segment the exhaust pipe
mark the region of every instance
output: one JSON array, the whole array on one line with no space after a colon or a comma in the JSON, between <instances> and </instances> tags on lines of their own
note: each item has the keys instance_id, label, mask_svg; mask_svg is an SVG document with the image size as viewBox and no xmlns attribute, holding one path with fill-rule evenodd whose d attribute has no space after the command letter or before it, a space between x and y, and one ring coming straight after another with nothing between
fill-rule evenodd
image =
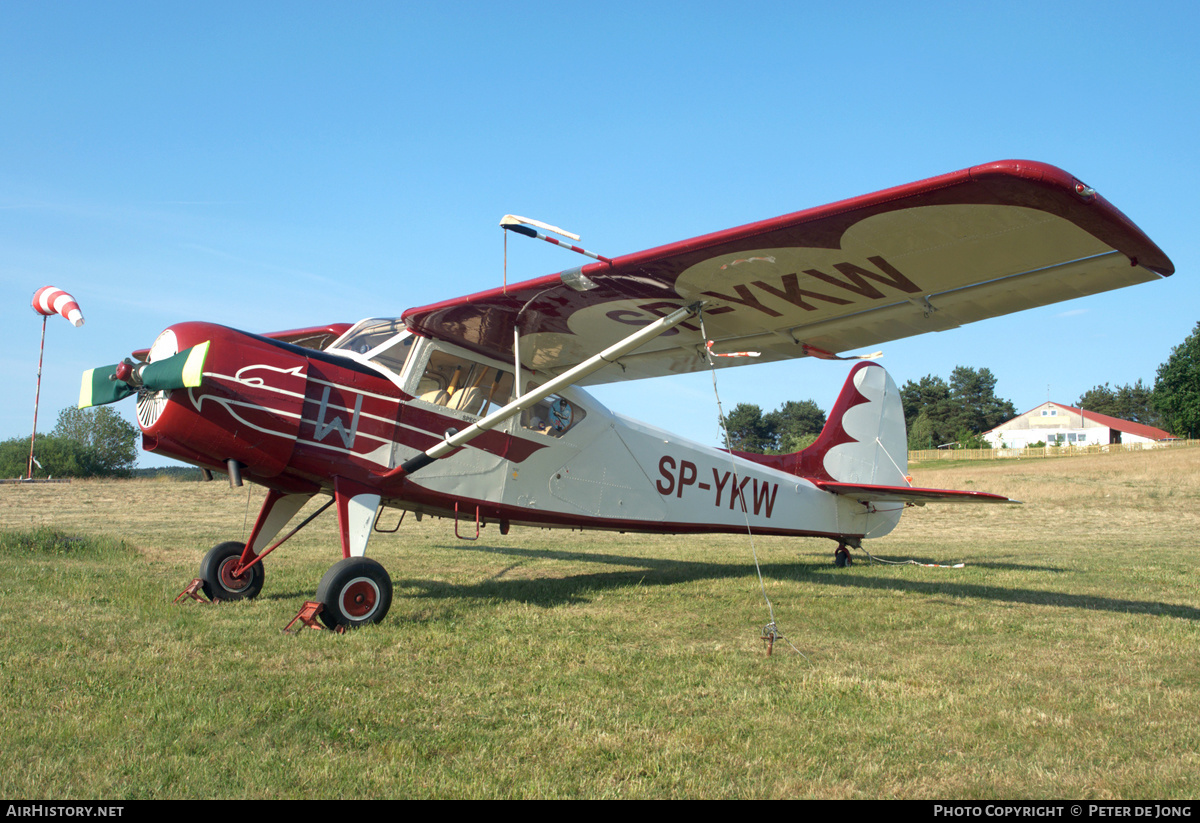
<instances>
[{"instance_id":1,"label":"exhaust pipe","mask_svg":"<svg viewBox=\"0 0 1200 823\"><path fill-rule=\"evenodd\" d=\"M229 480L231 488L241 487L243 483L241 475L241 469L245 468L245 464L241 463L235 459L230 458L226 461Z\"/></svg>"}]
</instances>

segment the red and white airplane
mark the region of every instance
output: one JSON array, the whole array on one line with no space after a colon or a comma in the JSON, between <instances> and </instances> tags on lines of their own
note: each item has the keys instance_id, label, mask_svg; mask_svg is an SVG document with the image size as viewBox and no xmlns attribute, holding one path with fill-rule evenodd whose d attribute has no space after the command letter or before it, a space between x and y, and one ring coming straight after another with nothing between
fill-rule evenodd
<instances>
[{"instance_id":1,"label":"red and white airplane","mask_svg":"<svg viewBox=\"0 0 1200 823\"><path fill-rule=\"evenodd\" d=\"M906 506L933 501L1011 502L999 495L912 487L908 478L905 423L897 387L882 368L866 359L835 354L1170 275L1174 265L1132 222L1090 188L1058 168L1028 161L1002 161L632 254L406 312L400 317L271 334L252 334L204 322L174 324L137 358L84 374L81 407L136 394L145 450L264 485L269 491L246 543L224 542L206 554L199 571L205 593L215 601L254 598L265 583L262 558L283 541L271 542L314 495L330 495L336 508L343 559L331 567L318 586L321 619L332 628L378 622L389 610L393 587L385 569L364 554L382 506L496 526L503 535L512 525L668 533L739 532L831 538L840 565L861 541L890 533ZM795 455L729 454L608 411L583 386L806 356L857 360L817 442ZM743 349L761 353L755 360L708 356ZM536 235L528 226L507 219L505 227Z\"/></svg>"}]
</instances>

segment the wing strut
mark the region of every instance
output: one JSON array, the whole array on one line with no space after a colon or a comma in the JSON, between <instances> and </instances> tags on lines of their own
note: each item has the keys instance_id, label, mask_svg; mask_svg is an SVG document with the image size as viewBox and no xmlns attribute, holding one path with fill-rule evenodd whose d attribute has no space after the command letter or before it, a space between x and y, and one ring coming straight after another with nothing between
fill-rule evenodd
<instances>
[{"instance_id":1,"label":"wing strut","mask_svg":"<svg viewBox=\"0 0 1200 823\"><path fill-rule=\"evenodd\" d=\"M446 439L377 478L383 481L402 474L410 474L444 457L471 440L539 402L548 396L570 386L699 313L704 301L699 301L666 315L530 392L524 395L460 432L448 430Z\"/></svg>"}]
</instances>

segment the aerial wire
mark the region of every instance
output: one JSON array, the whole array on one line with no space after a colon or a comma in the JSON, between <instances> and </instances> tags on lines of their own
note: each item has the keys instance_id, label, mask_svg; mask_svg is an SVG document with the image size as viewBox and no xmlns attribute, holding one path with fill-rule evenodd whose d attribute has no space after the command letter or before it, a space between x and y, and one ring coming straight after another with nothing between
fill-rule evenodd
<instances>
[{"instance_id":1,"label":"aerial wire","mask_svg":"<svg viewBox=\"0 0 1200 823\"><path fill-rule=\"evenodd\" d=\"M755 544L744 495L738 490L739 484L737 466L718 388L714 356L710 345L705 347L705 356L711 372L719 419L732 471L732 491L739 499L762 596L767 606L770 622L763 630L764 639L782 638L794 652L811 663L810 659L793 644L790 639L779 631L770 599L766 591L765 584ZM709 340L705 327L703 310L698 315L702 339Z\"/></svg>"}]
</instances>

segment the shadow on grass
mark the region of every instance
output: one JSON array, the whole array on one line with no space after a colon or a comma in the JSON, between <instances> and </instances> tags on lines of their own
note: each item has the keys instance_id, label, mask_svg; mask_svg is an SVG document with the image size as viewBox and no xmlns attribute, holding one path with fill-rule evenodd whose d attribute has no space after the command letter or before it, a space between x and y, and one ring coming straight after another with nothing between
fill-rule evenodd
<instances>
[{"instance_id":1,"label":"shadow on grass","mask_svg":"<svg viewBox=\"0 0 1200 823\"><path fill-rule=\"evenodd\" d=\"M928 595L938 595L1067 608L1178 617L1195 621L1200 620L1200 608L1154 601L1144 601L1047 591L972 584L864 578L843 574L841 569L816 570L814 582L825 585L909 592Z\"/></svg>"},{"instance_id":2,"label":"shadow on grass","mask_svg":"<svg viewBox=\"0 0 1200 823\"><path fill-rule=\"evenodd\" d=\"M396 589L420 589L419 597L436 599L471 598L511 600L546 607L590 600L589 594L634 585L666 586L698 581L755 577L752 564L709 563L560 550L538 550L474 545L457 549L505 556L629 566L633 569L611 572L597 572L531 579L504 580L504 575L521 564L515 562L485 581L464 585L430 580L394 579ZM1200 622L1200 608L1153 601L1143 601L1038 590L941 581L917 581L860 576L854 568L842 569L799 562L764 564L761 572L768 579L801 581L818 585L893 591L1120 613L1173 616ZM996 568L1043 570L1014 564L992 564Z\"/></svg>"},{"instance_id":3,"label":"shadow on grass","mask_svg":"<svg viewBox=\"0 0 1200 823\"><path fill-rule=\"evenodd\" d=\"M583 562L634 567L620 571L556 575L537 578L504 579L507 574L524 563L512 563L486 580L464 586L439 580L393 579L396 589L414 588L422 591L421 598L477 598L511 600L549 607L570 603L589 602L589 595L608 590L640 585L666 586L695 581L740 578L754 574L753 566L744 565L670 560L599 553L556 550L540 550L472 545L468 547L455 547L455 551L468 551L543 561Z\"/></svg>"}]
</instances>

